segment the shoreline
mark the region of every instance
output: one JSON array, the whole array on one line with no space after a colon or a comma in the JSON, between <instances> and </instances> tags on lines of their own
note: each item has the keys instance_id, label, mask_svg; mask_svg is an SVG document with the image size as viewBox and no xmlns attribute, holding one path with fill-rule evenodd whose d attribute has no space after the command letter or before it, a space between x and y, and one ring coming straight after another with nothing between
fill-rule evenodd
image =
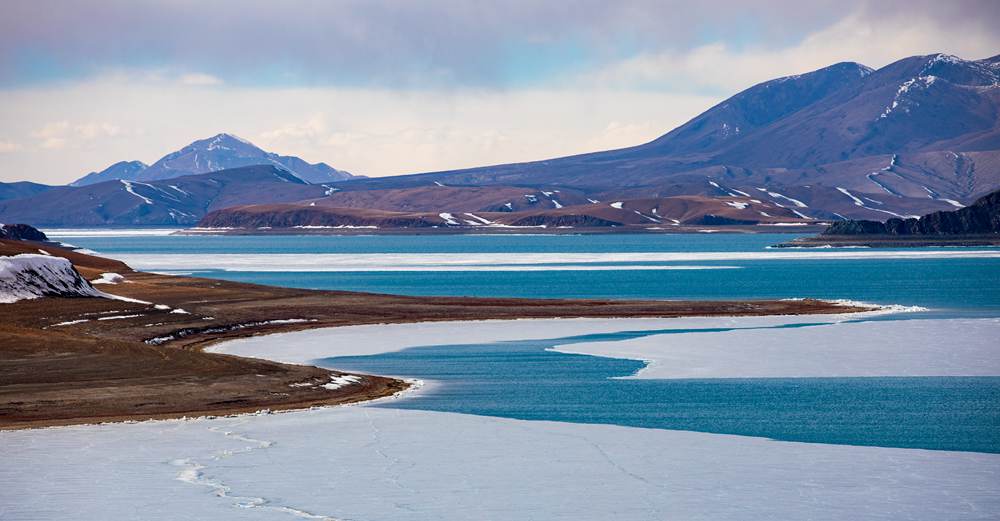
<instances>
[{"instance_id":1,"label":"shoreline","mask_svg":"<svg viewBox=\"0 0 1000 521\"><path fill-rule=\"evenodd\" d=\"M826 224L797 223L793 224L729 225L709 225L645 226L627 225L611 227L546 227L534 226L512 227L450 227L408 228L324 227L302 228L189 228L173 231L172 235L201 236L229 235L234 236L262 236L275 235L284 236L307 235L331 236L404 235L420 236L429 235L468 235L472 236L483 235L612 235L616 234L671 235L708 234L712 233L735 234L789 234L818 233L826 229Z\"/></svg>"},{"instance_id":2,"label":"shoreline","mask_svg":"<svg viewBox=\"0 0 1000 521\"><path fill-rule=\"evenodd\" d=\"M5 304L0 326L0 369L6 377L0 388L0 426L2 430L45 426L160 419L298 409L355 402L389 396L410 386L399 379L363 375L359 383L332 388L322 386L348 374L307 365L296 365L208 352L204 348L234 338L339 326L425 322L543 318L664 318L698 316L749 316L804 315L869 311L872 307L850 306L815 300L781 301L643 301L413 297L337 291L314 291L138 272L117 261L46 246L51 254L68 258L89 281L111 271L123 276L121 283L101 285L100 290L150 304L97 298L44 298ZM35 253L37 243L2 241L0 254ZM144 341L173 335L155 346Z\"/></svg>"},{"instance_id":3,"label":"shoreline","mask_svg":"<svg viewBox=\"0 0 1000 521\"><path fill-rule=\"evenodd\" d=\"M812 237L804 237L771 246L775 248L798 248L802 249L819 248L906 248L931 247L993 247L1000 246L1000 235L992 234L966 235L873 235L869 234L847 235L824 235L820 234Z\"/></svg>"}]
</instances>

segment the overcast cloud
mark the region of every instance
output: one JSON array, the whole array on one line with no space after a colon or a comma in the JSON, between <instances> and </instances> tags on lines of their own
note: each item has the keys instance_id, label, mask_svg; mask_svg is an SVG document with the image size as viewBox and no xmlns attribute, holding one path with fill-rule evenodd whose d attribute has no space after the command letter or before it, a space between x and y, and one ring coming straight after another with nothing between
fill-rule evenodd
<instances>
[{"instance_id":1,"label":"overcast cloud","mask_svg":"<svg viewBox=\"0 0 1000 521\"><path fill-rule=\"evenodd\" d=\"M804 72L840 61L857 61L876 68L908 55L944 52L977 59L1000 53L1000 2L826 2L700 2L635 2L577 1L547 2L325 2L209 2L177 1L27 2L7 0L0 7L0 181L26 180L61 184L125 158L151 161L198 138L224 131L242 136L265 148L367 175L387 175L535 159L635 144L652 139L741 89L773 77Z\"/></svg>"}]
</instances>

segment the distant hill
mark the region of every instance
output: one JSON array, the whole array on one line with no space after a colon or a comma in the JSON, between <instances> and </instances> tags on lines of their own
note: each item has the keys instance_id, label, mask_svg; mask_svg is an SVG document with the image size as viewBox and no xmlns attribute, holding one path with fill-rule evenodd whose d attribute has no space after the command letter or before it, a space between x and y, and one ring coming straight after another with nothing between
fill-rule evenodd
<instances>
[{"instance_id":1,"label":"distant hill","mask_svg":"<svg viewBox=\"0 0 1000 521\"><path fill-rule=\"evenodd\" d=\"M19 182L5 183L0 182L0 201L29 197L44 192L53 188L53 186L24 181Z\"/></svg>"},{"instance_id":2,"label":"distant hill","mask_svg":"<svg viewBox=\"0 0 1000 521\"><path fill-rule=\"evenodd\" d=\"M694 195L721 197L743 193L792 208L807 216L822 219L907 217L959 207L1000 186L1000 56L974 61L939 54L906 58L877 70L855 63L840 63L809 73L767 81L739 93L670 132L646 144L628 148L539 161L412 175L347 181L336 185L345 191L398 190L442 184L450 186L510 186L572 188L595 200Z\"/></svg>"},{"instance_id":3,"label":"distant hill","mask_svg":"<svg viewBox=\"0 0 1000 521\"><path fill-rule=\"evenodd\" d=\"M150 181L163 180L189 175L201 174L253 165L275 165L288 171L306 182L315 184L352 179L358 176L336 169L324 163L311 164L297 157L280 155L262 150L248 141L230 134L224 133L196 141L177 151L168 154L149 166L137 161L125 161L113 164L103 171L89 174L73 182L71 186L82 186L110 180Z\"/></svg>"},{"instance_id":4,"label":"distant hill","mask_svg":"<svg viewBox=\"0 0 1000 521\"><path fill-rule=\"evenodd\" d=\"M137 178L140 173L149 166L140 161L120 161L99 172L92 172L70 184L70 186L84 186L101 182L120 179L133 180Z\"/></svg>"},{"instance_id":5,"label":"distant hill","mask_svg":"<svg viewBox=\"0 0 1000 521\"><path fill-rule=\"evenodd\" d=\"M147 225L160 224L191 225L196 223L208 212L216 209L245 204L288 202L320 197L330 191L329 187L309 184L282 168L272 165L260 165L150 182L116 180L78 187L55 187L32 197L0 202L0 222L30 222L39 226L124 225Z\"/></svg>"},{"instance_id":6,"label":"distant hill","mask_svg":"<svg viewBox=\"0 0 1000 521\"><path fill-rule=\"evenodd\" d=\"M836 236L877 235L910 236L1000 234L1000 189L979 199L969 206L955 211L937 212L914 219L890 219L885 222L856 220L843 221L832 224L823 234Z\"/></svg>"},{"instance_id":7,"label":"distant hill","mask_svg":"<svg viewBox=\"0 0 1000 521\"><path fill-rule=\"evenodd\" d=\"M337 194L306 202L278 204L258 204L225 208L210 212L198 223L199 227L252 230L377 228L382 229L444 228L460 231L468 231L515 228L617 228L621 230L669 229L680 225L736 225L810 223L790 211L767 203L754 204L744 197L711 198L696 196L680 196L658 199L600 202L563 206L559 202L563 195L555 192L523 193L524 189L506 188L507 192L517 190L508 205L492 205L484 211L476 209L482 204L470 190L439 187L438 194L446 203L438 203L437 207L446 206L450 211L442 212L429 205L411 207L407 210L386 210L378 207L388 205L375 200L373 204L345 206Z\"/></svg>"}]
</instances>

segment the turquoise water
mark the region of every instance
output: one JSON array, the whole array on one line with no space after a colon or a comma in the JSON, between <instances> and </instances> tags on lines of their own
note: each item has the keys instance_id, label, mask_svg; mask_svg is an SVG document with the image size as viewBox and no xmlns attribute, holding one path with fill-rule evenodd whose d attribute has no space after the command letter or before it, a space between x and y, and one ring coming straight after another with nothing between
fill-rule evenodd
<instances>
[{"instance_id":1,"label":"turquoise water","mask_svg":"<svg viewBox=\"0 0 1000 521\"><path fill-rule=\"evenodd\" d=\"M311 289L331 289L417 295L497 296L547 298L576 298L733 299L814 297L916 305L946 310L960 309L969 314L1000 313L1000 259L925 259L915 260L861 259L857 260L750 260L717 262L703 261L683 264L738 266L728 270L514 271L491 272L459 271L363 272L247 272L204 270L193 274L229 280ZM211 236L115 237L71 237L65 241L109 255L139 253L215 254L236 253L250 256L277 253L453 253L606 253L629 252L763 252L770 245L794 239L792 234L617 235L475 236Z\"/></svg>"},{"instance_id":2,"label":"turquoise water","mask_svg":"<svg viewBox=\"0 0 1000 521\"><path fill-rule=\"evenodd\" d=\"M351 253L493 253L596 252L678 252L701 251L758 251L774 244L794 239L798 234L692 234L688 235L610 234L606 235L383 235L337 236L320 235L308 236L281 235L269 236L147 236L77 237L65 238L66 242L105 253Z\"/></svg>"},{"instance_id":3,"label":"turquoise water","mask_svg":"<svg viewBox=\"0 0 1000 521\"><path fill-rule=\"evenodd\" d=\"M645 364L638 361L551 352L545 350L557 345L618 340L653 334L649 332L619 332L567 338L460 345L418 347L374 356L327 358L319 364L333 368L434 380L437 385L411 398L375 406L440 411L523 419L605 424L757 436L790 441L1000 453L1000 377L784 378L669 380L613 379L635 373Z\"/></svg>"},{"instance_id":4,"label":"turquoise water","mask_svg":"<svg viewBox=\"0 0 1000 521\"><path fill-rule=\"evenodd\" d=\"M374 356L329 358L321 363L336 368L433 380L441 384L410 399L379 406L455 412L525 419L607 424L760 436L793 441L990 452L1000 452L1000 377L719 379L705 380L633 380L612 378L632 374L642 366L642 362L550 352L544 350L554 345L621 339L650 333L615 332L571 338L466 345L428 346ZM301 272L250 272L202 271L195 274L232 280L295 287L409 294L570 298L738 299L806 297L847 299L932 307L924 316L1000 316L1000 259L840 260L748 260L683 264L738 266L727 270ZM66 241L107 254L151 253L267 255L273 253L561 253L763 251L767 246L794 238L790 234L762 235L455 236L72 237ZM893 318L917 319L921 313Z\"/></svg>"}]
</instances>

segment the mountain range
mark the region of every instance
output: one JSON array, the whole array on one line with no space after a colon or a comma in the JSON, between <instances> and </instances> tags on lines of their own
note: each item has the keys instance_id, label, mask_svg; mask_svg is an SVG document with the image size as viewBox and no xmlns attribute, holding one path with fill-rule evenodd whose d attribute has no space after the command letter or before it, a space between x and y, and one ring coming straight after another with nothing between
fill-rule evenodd
<instances>
[{"instance_id":1,"label":"mountain range","mask_svg":"<svg viewBox=\"0 0 1000 521\"><path fill-rule=\"evenodd\" d=\"M345 171L338 170L322 162L311 164L295 156L284 156L265 151L246 140L227 133L223 133L196 141L177 151L169 153L151 165L147 165L139 161L120 161L99 172L92 172L73 182L70 186L84 186L110 180L151 181L165 180L188 175L194 175L253 165L271 164L287 170L304 181L315 184L350 179L357 177Z\"/></svg>"},{"instance_id":2,"label":"mountain range","mask_svg":"<svg viewBox=\"0 0 1000 521\"><path fill-rule=\"evenodd\" d=\"M109 171L89 175L77 183L114 176L125 180L42 190L0 184L0 193L23 193L0 203L0 221L46 222L27 217L48 215L52 224L188 224L212 213L205 226L246 221L247 226L359 225L427 222L434 226L465 226L478 219L455 217L470 213L497 225L575 223L595 226L807 222L819 220L902 218L961 207L1000 186L1000 56L975 61L937 54L906 58L876 70L857 63L839 63L809 73L772 80L746 89L653 141L634 147L531 162L379 178L361 178L318 164L269 153L227 133L200 140L149 165L118 163ZM156 192L176 194L161 179L173 179L176 186L198 197L180 206ZM274 191L274 171L292 174L284 189ZM68 199L86 207L69 212L63 207ZM270 166L246 170L228 170L249 163ZM210 180L226 183L223 190Z\"/></svg>"}]
</instances>

